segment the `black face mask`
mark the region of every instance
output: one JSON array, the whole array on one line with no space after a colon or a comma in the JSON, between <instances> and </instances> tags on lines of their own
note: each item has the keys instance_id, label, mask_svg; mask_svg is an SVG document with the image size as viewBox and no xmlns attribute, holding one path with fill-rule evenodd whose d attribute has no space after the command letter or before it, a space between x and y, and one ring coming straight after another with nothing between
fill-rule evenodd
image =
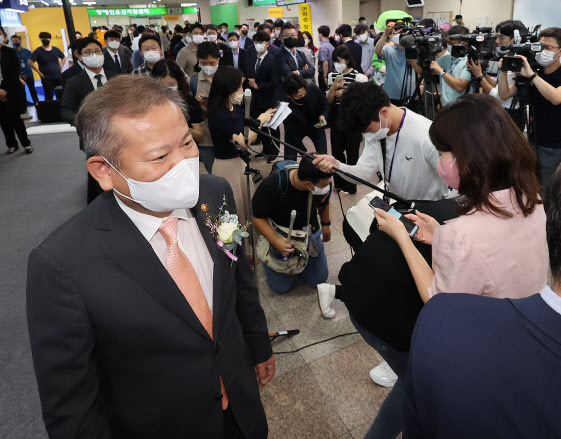
<instances>
[{"instance_id":1,"label":"black face mask","mask_svg":"<svg viewBox=\"0 0 561 439\"><path fill-rule=\"evenodd\" d=\"M286 38L283 40L284 46L290 49L296 47L297 45L297 39L293 37L288 37L290 38Z\"/></svg>"},{"instance_id":2,"label":"black face mask","mask_svg":"<svg viewBox=\"0 0 561 439\"><path fill-rule=\"evenodd\" d=\"M244 30L246 29L242 30L242 33L244 36L248 34L248 30Z\"/></svg>"},{"instance_id":3,"label":"black face mask","mask_svg":"<svg viewBox=\"0 0 561 439\"><path fill-rule=\"evenodd\" d=\"M50 44L50 40L46 39L41 39L41 41L44 46L48 46Z\"/></svg>"},{"instance_id":4,"label":"black face mask","mask_svg":"<svg viewBox=\"0 0 561 439\"><path fill-rule=\"evenodd\" d=\"M299 105L303 105L305 102L305 96L307 95L304 95L304 97L297 99L292 98L294 99L291 100L295 101L293 102Z\"/></svg>"},{"instance_id":5,"label":"black face mask","mask_svg":"<svg viewBox=\"0 0 561 439\"><path fill-rule=\"evenodd\" d=\"M21 43L14 42L13 45L13 47L17 49L18 48L21 46Z\"/></svg>"}]
</instances>

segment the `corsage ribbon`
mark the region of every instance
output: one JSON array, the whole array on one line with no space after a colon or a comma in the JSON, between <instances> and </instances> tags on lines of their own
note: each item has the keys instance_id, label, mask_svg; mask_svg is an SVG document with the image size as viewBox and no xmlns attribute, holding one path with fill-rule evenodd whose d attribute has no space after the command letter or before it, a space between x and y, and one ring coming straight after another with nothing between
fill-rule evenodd
<instances>
[{"instance_id":1,"label":"corsage ribbon","mask_svg":"<svg viewBox=\"0 0 561 439\"><path fill-rule=\"evenodd\" d=\"M223 247L224 245L224 243L220 240L219 239L216 241L218 245L226 255L230 257L232 260L237 262L238 258L238 257L233 254L228 250Z\"/></svg>"}]
</instances>

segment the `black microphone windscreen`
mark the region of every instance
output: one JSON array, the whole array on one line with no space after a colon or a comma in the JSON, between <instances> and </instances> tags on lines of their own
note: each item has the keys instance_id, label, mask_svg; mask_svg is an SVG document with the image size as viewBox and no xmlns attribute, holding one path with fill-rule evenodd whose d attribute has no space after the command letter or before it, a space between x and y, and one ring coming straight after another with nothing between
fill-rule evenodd
<instances>
[{"instance_id":1,"label":"black microphone windscreen","mask_svg":"<svg viewBox=\"0 0 561 439\"><path fill-rule=\"evenodd\" d=\"M398 44L404 48L411 48L415 45L415 41L413 36L409 35L405 35L400 39L400 43Z\"/></svg>"}]
</instances>

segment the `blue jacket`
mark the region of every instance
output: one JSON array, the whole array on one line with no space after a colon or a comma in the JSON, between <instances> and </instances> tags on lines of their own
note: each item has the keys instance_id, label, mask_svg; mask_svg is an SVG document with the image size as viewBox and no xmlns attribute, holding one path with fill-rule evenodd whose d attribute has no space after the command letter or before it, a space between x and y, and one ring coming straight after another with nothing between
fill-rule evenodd
<instances>
[{"instance_id":1,"label":"blue jacket","mask_svg":"<svg viewBox=\"0 0 561 439\"><path fill-rule=\"evenodd\" d=\"M457 439L470 439L561 438L561 315L546 303L540 294L521 299L498 299L467 294L439 294L427 302L418 319L413 336L410 356L404 438Z\"/></svg>"}]
</instances>

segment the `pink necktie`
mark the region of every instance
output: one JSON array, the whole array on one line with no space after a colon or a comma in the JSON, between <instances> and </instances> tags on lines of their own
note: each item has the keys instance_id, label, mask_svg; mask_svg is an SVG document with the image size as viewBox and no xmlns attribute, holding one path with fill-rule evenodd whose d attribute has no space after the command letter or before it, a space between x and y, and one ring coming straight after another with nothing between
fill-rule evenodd
<instances>
[{"instance_id":1,"label":"pink necktie","mask_svg":"<svg viewBox=\"0 0 561 439\"><path fill-rule=\"evenodd\" d=\"M159 229L167 244L166 255L166 264L168 272L186 299L208 334L213 338L213 318L210 309L195 271L186 255L181 250L178 245L177 232L178 218L171 218L165 219ZM225 411L228 406L228 400L223 383L221 378L222 406Z\"/></svg>"}]
</instances>

